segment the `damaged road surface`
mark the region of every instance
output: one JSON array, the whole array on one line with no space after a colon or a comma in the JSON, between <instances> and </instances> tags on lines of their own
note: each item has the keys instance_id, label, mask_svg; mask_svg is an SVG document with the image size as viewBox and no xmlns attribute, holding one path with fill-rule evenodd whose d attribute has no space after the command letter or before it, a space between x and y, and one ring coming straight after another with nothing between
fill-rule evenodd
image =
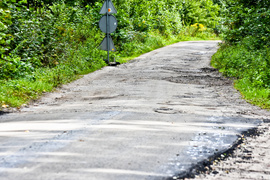
<instances>
[{"instance_id":1,"label":"damaged road surface","mask_svg":"<svg viewBox=\"0 0 270 180\"><path fill-rule=\"evenodd\" d=\"M129 63L114 67L106 67L60 88L53 93L47 94L36 103L18 112L5 114L0 116L0 179L40 180L57 179L74 180L72 179L111 180L173 179L188 176L196 171L196 167L210 158L227 150L237 142L241 133L257 126L263 117L260 109L248 104L242 100L238 92L233 89L232 81L221 76L219 72L210 66L210 58L217 50L219 41L201 41L197 42L182 42L152 51L137 58Z\"/></svg>"}]
</instances>

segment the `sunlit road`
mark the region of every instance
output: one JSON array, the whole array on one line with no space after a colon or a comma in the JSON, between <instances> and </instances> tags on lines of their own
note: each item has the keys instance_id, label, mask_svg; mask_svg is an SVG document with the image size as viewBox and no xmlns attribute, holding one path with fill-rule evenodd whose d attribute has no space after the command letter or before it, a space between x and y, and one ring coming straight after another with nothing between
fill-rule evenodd
<instances>
[{"instance_id":1,"label":"sunlit road","mask_svg":"<svg viewBox=\"0 0 270 180\"><path fill-rule=\"evenodd\" d=\"M240 99L239 95L232 87L232 82L223 77L209 65L211 56L216 52L218 41L200 41L198 42L183 42L162 48L143 55L129 63L114 67L106 67L65 86L53 93L47 95L38 102L27 108L23 108L21 112L0 115L0 179L41 180L51 179L72 180L76 179L99 180L122 180L167 179L192 173L195 165L207 160L211 156L221 153L227 149L237 140L240 133L257 125L260 121L260 116L252 113L252 107Z\"/></svg>"}]
</instances>

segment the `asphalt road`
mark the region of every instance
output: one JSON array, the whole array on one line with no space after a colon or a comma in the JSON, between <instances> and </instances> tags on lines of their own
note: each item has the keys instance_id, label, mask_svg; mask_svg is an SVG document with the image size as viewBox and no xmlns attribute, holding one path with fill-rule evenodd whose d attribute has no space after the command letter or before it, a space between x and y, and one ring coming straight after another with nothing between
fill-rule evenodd
<instances>
[{"instance_id":1,"label":"asphalt road","mask_svg":"<svg viewBox=\"0 0 270 180\"><path fill-rule=\"evenodd\" d=\"M53 93L47 94L37 102L23 109L19 112L0 115L0 179L41 180L58 179L65 180L82 179L101 180L118 180L167 179L187 176L196 171L196 165L206 162L210 158L223 152L236 143L241 133L255 127L261 122L262 116L259 109L246 103L232 86L232 81L223 77L214 69L210 65L211 56L217 51L219 41L199 41L197 42L182 42L159 49L143 55L128 63L115 67L106 67L58 89Z\"/></svg>"}]
</instances>

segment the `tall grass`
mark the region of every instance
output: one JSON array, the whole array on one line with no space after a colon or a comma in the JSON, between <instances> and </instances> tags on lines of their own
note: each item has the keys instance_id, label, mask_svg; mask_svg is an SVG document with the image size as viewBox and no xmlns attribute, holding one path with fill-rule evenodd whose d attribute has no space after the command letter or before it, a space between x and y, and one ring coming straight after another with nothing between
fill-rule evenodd
<instances>
[{"instance_id":1,"label":"tall grass","mask_svg":"<svg viewBox=\"0 0 270 180\"><path fill-rule=\"evenodd\" d=\"M270 54L270 48L260 49L251 49L249 44L241 43L237 45L232 45L224 44L212 58L212 66L219 69L225 76L232 77L236 78L235 82L235 86L241 93L246 100L251 103L259 106L263 108L270 109Z\"/></svg>"}]
</instances>

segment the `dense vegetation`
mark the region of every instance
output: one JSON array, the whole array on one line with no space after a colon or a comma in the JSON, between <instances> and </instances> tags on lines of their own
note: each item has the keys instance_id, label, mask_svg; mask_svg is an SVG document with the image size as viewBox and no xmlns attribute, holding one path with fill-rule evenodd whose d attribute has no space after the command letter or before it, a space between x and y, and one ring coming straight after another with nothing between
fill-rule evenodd
<instances>
[{"instance_id":1,"label":"dense vegetation","mask_svg":"<svg viewBox=\"0 0 270 180\"><path fill-rule=\"evenodd\" d=\"M217 68L227 76L236 77L235 86L242 94L244 98L250 102L265 108L270 108L270 48L269 50L270 42L270 1L266 0L251 0L247 1L243 0L226 0L221 3L223 11L222 12L222 22L220 26L222 31L223 38L225 42L213 58L212 65Z\"/></svg>"},{"instance_id":2,"label":"dense vegetation","mask_svg":"<svg viewBox=\"0 0 270 180\"><path fill-rule=\"evenodd\" d=\"M13 107L18 107L39 96L43 93L50 91L55 87L75 79L80 75L93 71L106 65L103 60L106 56L106 52L99 50L98 47L104 36L98 27L98 23L101 16L99 13L104 0L87 1L79 0L0 0L0 108ZM191 0L187 1L183 0L151 0L147 1L135 0L112 0L118 12L116 16L118 23L118 27L115 33L112 34L117 51L111 54L111 56L122 62L133 57L156 48L182 40L199 39L215 39L216 35L213 33L219 20L219 6L210 0Z\"/></svg>"}]
</instances>

